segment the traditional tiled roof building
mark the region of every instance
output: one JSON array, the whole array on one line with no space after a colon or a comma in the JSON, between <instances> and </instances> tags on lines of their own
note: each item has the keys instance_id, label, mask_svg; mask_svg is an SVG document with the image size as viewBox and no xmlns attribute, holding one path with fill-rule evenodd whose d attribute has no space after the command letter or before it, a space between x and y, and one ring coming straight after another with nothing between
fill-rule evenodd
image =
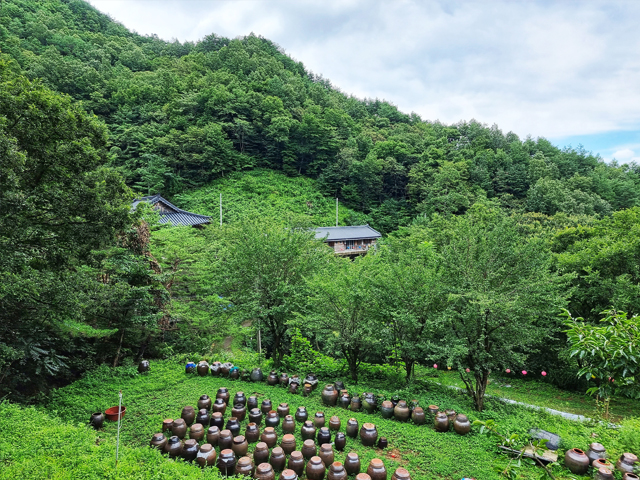
<instances>
[{"instance_id":1,"label":"traditional tiled roof building","mask_svg":"<svg viewBox=\"0 0 640 480\"><path fill-rule=\"evenodd\" d=\"M319 227L315 229L315 237L318 239L324 239L326 243L333 248L335 253L339 255L354 255L367 253L368 249L374 246L377 239L382 236L379 232L367 225L359 226L327 227Z\"/></svg>"},{"instance_id":2,"label":"traditional tiled roof building","mask_svg":"<svg viewBox=\"0 0 640 480\"><path fill-rule=\"evenodd\" d=\"M211 217L193 213L180 209L159 195L146 196L136 199L131 206L134 211L140 202L144 202L150 204L154 209L158 211L160 217L159 222L162 224L170 224L174 226L201 226L210 223Z\"/></svg>"}]
</instances>

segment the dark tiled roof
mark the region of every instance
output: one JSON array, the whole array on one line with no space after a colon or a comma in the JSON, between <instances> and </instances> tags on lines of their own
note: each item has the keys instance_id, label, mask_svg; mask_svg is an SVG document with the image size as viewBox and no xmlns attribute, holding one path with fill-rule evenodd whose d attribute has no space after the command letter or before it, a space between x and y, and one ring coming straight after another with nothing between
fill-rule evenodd
<instances>
[{"instance_id":1,"label":"dark tiled roof","mask_svg":"<svg viewBox=\"0 0 640 480\"><path fill-rule=\"evenodd\" d=\"M132 205L132 211L136 209L137 205L141 202L145 202L153 206L157 205L158 203L162 204L163 210L158 212L160 216L159 222L162 224L170 224L174 226L192 226L210 223L210 217L193 213L180 209L159 195L158 193L157 195L147 196L135 199Z\"/></svg>"},{"instance_id":2,"label":"dark tiled roof","mask_svg":"<svg viewBox=\"0 0 640 480\"><path fill-rule=\"evenodd\" d=\"M379 232L367 225L360 226L327 227L319 227L315 229L315 238L320 239L325 239L325 241L351 240L370 239L376 239L382 236Z\"/></svg>"}]
</instances>

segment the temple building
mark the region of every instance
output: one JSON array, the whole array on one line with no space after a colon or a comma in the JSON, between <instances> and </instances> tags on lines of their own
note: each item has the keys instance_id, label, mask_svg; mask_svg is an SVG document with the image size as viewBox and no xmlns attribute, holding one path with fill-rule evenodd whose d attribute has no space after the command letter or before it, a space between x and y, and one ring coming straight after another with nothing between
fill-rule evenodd
<instances>
[{"instance_id":1,"label":"temple building","mask_svg":"<svg viewBox=\"0 0 640 480\"><path fill-rule=\"evenodd\" d=\"M377 240L382 236L379 232L367 225L359 226L323 227L315 228L315 238L324 240L331 247L337 255L343 255L347 256L352 255L365 254L370 248L374 247Z\"/></svg>"}]
</instances>

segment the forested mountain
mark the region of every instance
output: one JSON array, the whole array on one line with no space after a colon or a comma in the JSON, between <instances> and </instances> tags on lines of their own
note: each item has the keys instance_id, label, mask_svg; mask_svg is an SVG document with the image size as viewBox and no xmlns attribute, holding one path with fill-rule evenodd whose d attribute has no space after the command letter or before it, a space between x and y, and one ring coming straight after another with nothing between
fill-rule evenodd
<instances>
[{"instance_id":1,"label":"forested mountain","mask_svg":"<svg viewBox=\"0 0 640 480\"><path fill-rule=\"evenodd\" d=\"M5 0L0 11L0 50L17 61L29 78L40 78L47 86L72 96L105 121L110 133L110 162L122 172L130 186L141 192L161 191L168 197L239 170L262 167L315 178L326 195L335 195L366 214L374 225L387 232L409 222L416 214L462 214L479 198L493 199L505 209L533 212L602 215L637 204L640 179L637 166L610 165L580 148L557 148L545 139L522 138L473 121L445 125L401 112L389 102L350 97L285 54L283 49L266 39L253 35L232 40L212 34L195 43L166 42L156 37L136 35L81 0Z\"/></svg>"}]
</instances>

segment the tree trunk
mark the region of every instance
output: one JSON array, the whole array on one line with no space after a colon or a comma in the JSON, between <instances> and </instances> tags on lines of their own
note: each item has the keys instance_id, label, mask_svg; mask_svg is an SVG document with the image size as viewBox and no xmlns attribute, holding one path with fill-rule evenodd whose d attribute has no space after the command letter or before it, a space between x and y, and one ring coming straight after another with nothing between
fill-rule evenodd
<instances>
[{"instance_id":1,"label":"tree trunk","mask_svg":"<svg viewBox=\"0 0 640 480\"><path fill-rule=\"evenodd\" d=\"M117 366L121 349L123 341L125 331L123 328L121 335L118 348L114 359L113 366L115 368Z\"/></svg>"},{"instance_id":2,"label":"tree trunk","mask_svg":"<svg viewBox=\"0 0 640 480\"><path fill-rule=\"evenodd\" d=\"M415 361L406 359L405 360L406 378L406 382L409 383L413 377Z\"/></svg>"},{"instance_id":3,"label":"tree trunk","mask_svg":"<svg viewBox=\"0 0 640 480\"><path fill-rule=\"evenodd\" d=\"M475 374L475 389L473 395L474 405L477 411L483 411L485 393L488 381L488 371L484 371L480 374Z\"/></svg>"}]
</instances>

